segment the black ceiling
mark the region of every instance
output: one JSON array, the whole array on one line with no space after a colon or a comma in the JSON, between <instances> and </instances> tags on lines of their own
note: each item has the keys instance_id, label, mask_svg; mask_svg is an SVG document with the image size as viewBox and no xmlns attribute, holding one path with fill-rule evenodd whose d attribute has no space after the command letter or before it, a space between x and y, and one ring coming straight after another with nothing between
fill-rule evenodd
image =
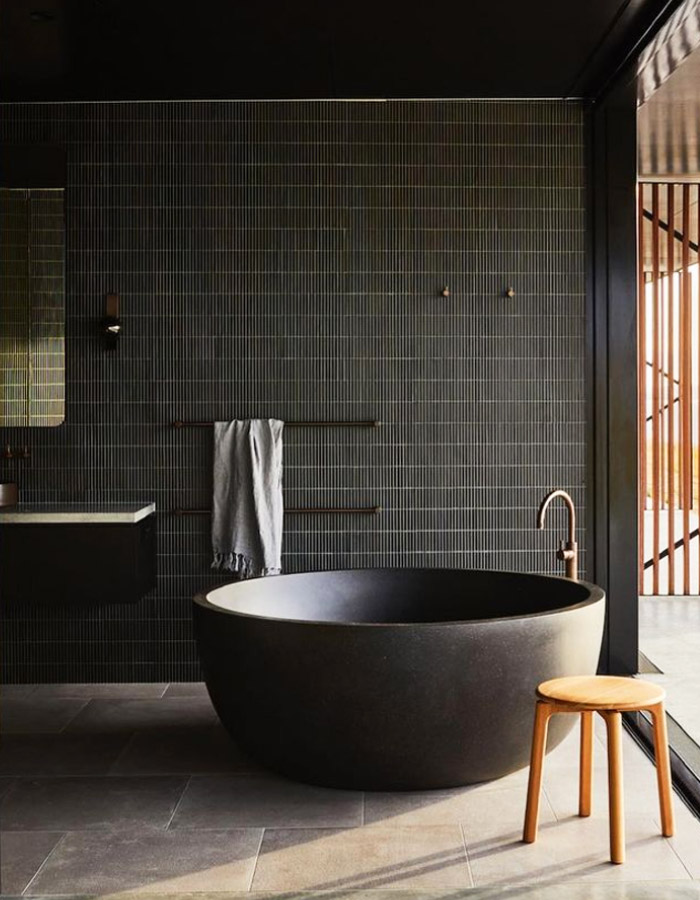
<instances>
[{"instance_id":1,"label":"black ceiling","mask_svg":"<svg viewBox=\"0 0 700 900\"><path fill-rule=\"evenodd\" d=\"M538 97L595 96L628 51L665 7L669 0L437 0L418 6L396 0L193 0L178 3L151 0L4 0L0 15L0 88L2 100L184 99Z\"/></svg>"}]
</instances>

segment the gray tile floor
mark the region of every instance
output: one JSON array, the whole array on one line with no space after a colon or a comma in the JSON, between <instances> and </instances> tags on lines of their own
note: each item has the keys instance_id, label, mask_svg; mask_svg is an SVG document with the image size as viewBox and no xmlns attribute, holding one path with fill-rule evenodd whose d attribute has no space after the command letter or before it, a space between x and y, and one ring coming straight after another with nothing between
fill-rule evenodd
<instances>
[{"instance_id":1,"label":"gray tile floor","mask_svg":"<svg viewBox=\"0 0 700 900\"><path fill-rule=\"evenodd\" d=\"M245 896L369 900L530 898L534 900L668 900L700 900L700 824L676 797L677 833L671 840L660 837L653 767L629 737L624 740L628 861L622 867L609 864L605 761L602 728L596 742L594 812L588 821L577 818L577 736L575 732L547 758L540 835L534 846L520 843L527 777L526 769L496 782L449 791L401 793L368 793L333 790L293 783L263 770L236 748L219 725L202 685L45 686L1 689L3 735L0 744L0 855L2 896L138 898L197 897L201 900L239 900Z\"/></svg>"},{"instance_id":2,"label":"gray tile floor","mask_svg":"<svg viewBox=\"0 0 700 900\"><path fill-rule=\"evenodd\" d=\"M644 674L644 678L662 684L667 692L666 708L680 727L700 746L700 630L700 597L641 597L639 611L639 636L640 650L663 674Z\"/></svg>"}]
</instances>

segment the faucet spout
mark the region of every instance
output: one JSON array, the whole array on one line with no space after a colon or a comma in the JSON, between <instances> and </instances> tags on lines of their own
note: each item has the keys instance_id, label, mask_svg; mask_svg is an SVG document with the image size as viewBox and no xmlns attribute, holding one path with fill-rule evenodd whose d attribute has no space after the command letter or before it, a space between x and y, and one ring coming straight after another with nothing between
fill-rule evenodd
<instances>
[{"instance_id":1,"label":"faucet spout","mask_svg":"<svg viewBox=\"0 0 700 900\"><path fill-rule=\"evenodd\" d=\"M552 490L543 500L538 511L537 525L540 530L544 529L546 513L551 501L560 496L568 508L568 538L567 542L561 541L557 554L557 558L565 562L565 576L573 580L578 580L578 551L575 537L576 523L576 515L574 503L570 495L562 489Z\"/></svg>"}]
</instances>

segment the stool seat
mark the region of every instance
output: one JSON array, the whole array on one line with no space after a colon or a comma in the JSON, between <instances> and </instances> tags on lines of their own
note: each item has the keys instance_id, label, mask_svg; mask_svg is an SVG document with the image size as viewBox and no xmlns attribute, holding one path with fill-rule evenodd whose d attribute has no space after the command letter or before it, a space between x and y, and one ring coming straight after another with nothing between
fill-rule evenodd
<instances>
[{"instance_id":1,"label":"stool seat","mask_svg":"<svg viewBox=\"0 0 700 900\"><path fill-rule=\"evenodd\" d=\"M570 705L574 709L629 711L647 709L664 701L667 692L662 687L650 682L630 678L614 676L570 676L557 678L541 683L537 689L537 696L541 699L559 704Z\"/></svg>"}]
</instances>

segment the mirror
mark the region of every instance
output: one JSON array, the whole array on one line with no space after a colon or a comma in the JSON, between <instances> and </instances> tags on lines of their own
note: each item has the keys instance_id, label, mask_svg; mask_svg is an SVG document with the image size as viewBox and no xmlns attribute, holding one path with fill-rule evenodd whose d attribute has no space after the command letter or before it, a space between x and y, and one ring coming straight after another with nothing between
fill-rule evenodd
<instances>
[{"instance_id":1,"label":"mirror","mask_svg":"<svg viewBox=\"0 0 700 900\"><path fill-rule=\"evenodd\" d=\"M65 232L63 188L32 188L0 187L0 427L55 427L64 421L65 376L64 372L65 316Z\"/></svg>"}]
</instances>

